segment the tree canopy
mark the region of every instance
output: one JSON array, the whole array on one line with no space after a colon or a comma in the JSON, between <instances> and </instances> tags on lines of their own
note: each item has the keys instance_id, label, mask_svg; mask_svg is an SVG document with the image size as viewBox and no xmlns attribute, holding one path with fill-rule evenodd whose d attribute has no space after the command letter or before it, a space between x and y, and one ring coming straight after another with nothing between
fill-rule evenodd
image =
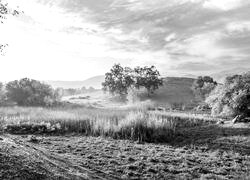
<instances>
[{"instance_id":1,"label":"tree canopy","mask_svg":"<svg viewBox=\"0 0 250 180\"><path fill-rule=\"evenodd\" d=\"M192 88L196 98L197 99L200 101L204 101L206 98L210 93L217 85L217 82L213 80L213 78L209 76L199 76L194 82L192 86Z\"/></svg>"},{"instance_id":2,"label":"tree canopy","mask_svg":"<svg viewBox=\"0 0 250 180\"><path fill-rule=\"evenodd\" d=\"M25 78L22 79L9 82L6 86L6 94L8 99L13 101L22 106L48 106L53 104L57 97L56 96L53 89L48 85L36 80Z\"/></svg>"},{"instance_id":3,"label":"tree canopy","mask_svg":"<svg viewBox=\"0 0 250 180\"><path fill-rule=\"evenodd\" d=\"M135 80L135 86L138 90L140 87L144 87L147 89L148 95L152 94L155 90L159 88L159 86L163 85L163 81L160 77L160 74L158 70L153 66L149 67L145 66L146 67L137 67L134 69L135 75L136 73Z\"/></svg>"},{"instance_id":4,"label":"tree canopy","mask_svg":"<svg viewBox=\"0 0 250 180\"><path fill-rule=\"evenodd\" d=\"M113 95L117 94L121 96L125 96L128 92L128 88L133 84L134 84L134 80L132 76L132 70L129 68L124 68L119 64L115 64L108 73L105 74L105 82L102 83L103 89L104 91L108 91L109 92Z\"/></svg>"},{"instance_id":5,"label":"tree canopy","mask_svg":"<svg viewBox=\"0 0 250 180\"><path fill-rule=\"evenodd\" d=\"M105 91L107 91L114 95L117 94L121 96L122 97L126 96L128 93L128 89L133 87L138 89L143 87L147 89L149 95L150 94L152 93L161 86L163 81L160 77L160 73L159 72L154 66L148 67L147 66L143 67L137 67L133 69L129 67L123 67L119 64L115 64L108 73L105 74L105 82L102 83L103 89Z\"/></svg>"}]
</instances>

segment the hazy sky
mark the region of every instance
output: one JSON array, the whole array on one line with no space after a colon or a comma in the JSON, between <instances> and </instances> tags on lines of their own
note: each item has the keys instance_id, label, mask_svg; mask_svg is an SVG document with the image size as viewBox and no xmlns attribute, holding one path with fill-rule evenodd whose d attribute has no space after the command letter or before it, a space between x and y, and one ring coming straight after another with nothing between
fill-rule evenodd
<instances>
[{"instance_id":1,"label":"hazy sky","mask_svg":"<svg viewBox=\"0 0 250 180\"><path fill-rule=\"evenodd\" d=\"M127 66L148 65L154 64L163 75L187 75L210 74L220 71L239 67L250 68L250 0L245 0L7 0L11 7L17 6L25 13L17 17L9 17L0 27L0 43L5 42L9 44L5 56L0 56L1 65L0 80L5 81L27 77L42 80L82 80L92 76L103 74L115 63L120 63Z\"/></svg>"}]
</instances>

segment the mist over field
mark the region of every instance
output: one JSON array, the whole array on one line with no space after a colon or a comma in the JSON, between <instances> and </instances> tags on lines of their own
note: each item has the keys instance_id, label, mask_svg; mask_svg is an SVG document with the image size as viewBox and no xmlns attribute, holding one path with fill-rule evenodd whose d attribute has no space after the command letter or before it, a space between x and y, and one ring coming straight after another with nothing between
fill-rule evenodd
<instances>
[{"instance_id":1,"label":"mist over field","mask_svg":"<svg viewBox=\"0 0 250 180\"><path fill-rule=\"evenodd\" d=\"M0 0L0 60L1 64L0 77L0 180L41 180L134 179L250 179L250 40L250 2L242 0L90 0Z\"/></svg>"}]
</instances>

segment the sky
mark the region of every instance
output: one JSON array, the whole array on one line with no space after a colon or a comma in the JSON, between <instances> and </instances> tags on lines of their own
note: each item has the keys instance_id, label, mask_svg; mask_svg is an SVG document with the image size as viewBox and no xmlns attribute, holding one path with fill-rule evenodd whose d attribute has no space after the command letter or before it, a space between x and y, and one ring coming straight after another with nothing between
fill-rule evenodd
<instances>
[{"instance_id":1,"label":"sky","mask_svg":"<svg viewBox=\"0 0 250 180\"><path fill-rule=\"evenodd\" d=\"M246 0L7 0L10 8L17 8L23 12L17 17L9 16L0 27L0 42L10 45L5 49L5 55L0 57L1 68L0 73L0 81L7 81L27 77L40 80L83 80L92 76L101 75L110 70L114 63L119 63L124 66L148 66L155 65L163 76L189 76L208 75L227 70L238 68L250 68L250 1Z\"/></svg>"}]
</instances>

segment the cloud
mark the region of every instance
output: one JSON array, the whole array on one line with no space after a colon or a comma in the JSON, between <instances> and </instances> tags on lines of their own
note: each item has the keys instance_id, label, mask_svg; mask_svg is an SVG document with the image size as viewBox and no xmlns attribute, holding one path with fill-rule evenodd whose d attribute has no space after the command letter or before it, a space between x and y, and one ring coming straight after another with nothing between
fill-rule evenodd
<instances>
[{"instance_id":1,"label":"cloud","mask_svg":"<svg viewBox=\"0 0 250 180\"><path fill-rule=\"evenodd\" d=\"M212 69L216 69L216 66L214 65L203 62L187 62L180 64L175 67L172 68L176 70L187 71L210 71Z\"/></svg>"},{"instance_id":2,"label":"cloud","mask_svg":"<svg viewBox=\"0 0 250 180\"><path fill-rule=\"evenodd\" d=\"M225 11L237 8L238 7L239 7L244 4L243 0L225 0L227 1L223 0L206 0L203 5L203 7L207 8L216 9L224 10Z\"/></svg>"},{"instance_id":3,"label":"cloud","mask_svg":"<svg viewBox=\"0 0 250 180\"><path fill-rule=\"evenodd\" d=\"M23 58L25 63L30 65L29 69L39 69L35 65L44 62L53 66L61 67L56 76L52 72L52 66L50 75L41 72L41 80L53 76L57 79L73 79L86 78L94 74L101 74L110 69L112 63L119 62L125 65L147 65L156 64L164 75L166 72L179 74L184 70L186 74L209 73L221 69L230 68L239 62L239 66L250 66L246 61L250 56L250 2L241 0L159 0L155 1L149 0L37 0L9 0L14 6L18 4L25 13L17 18L11 18L5 24L5 28L0 29L0 33L5 34L0 40L10 42L9 53L4 57L6 66L10 67L10 63L6 63L10 58L13 64L16 58ZM67 68L76 69L68 78L64 72ZM224 57L228 57L228 65L224 65L226 61ZM39 63L32 63L34 59Z\"/></svg>"},{"instance_id":4,"label":"cloud","mask_svg":"<svg viewBox=\"0 0 250 180\"><path fill-rule=\"evenodd\" d=\"M248 32L250 31L250 21L239 21L237 22L231 22L227 24L226 28L228 32L228 33L232 33L236 34Z\"/></svg>"}]
</instances>

